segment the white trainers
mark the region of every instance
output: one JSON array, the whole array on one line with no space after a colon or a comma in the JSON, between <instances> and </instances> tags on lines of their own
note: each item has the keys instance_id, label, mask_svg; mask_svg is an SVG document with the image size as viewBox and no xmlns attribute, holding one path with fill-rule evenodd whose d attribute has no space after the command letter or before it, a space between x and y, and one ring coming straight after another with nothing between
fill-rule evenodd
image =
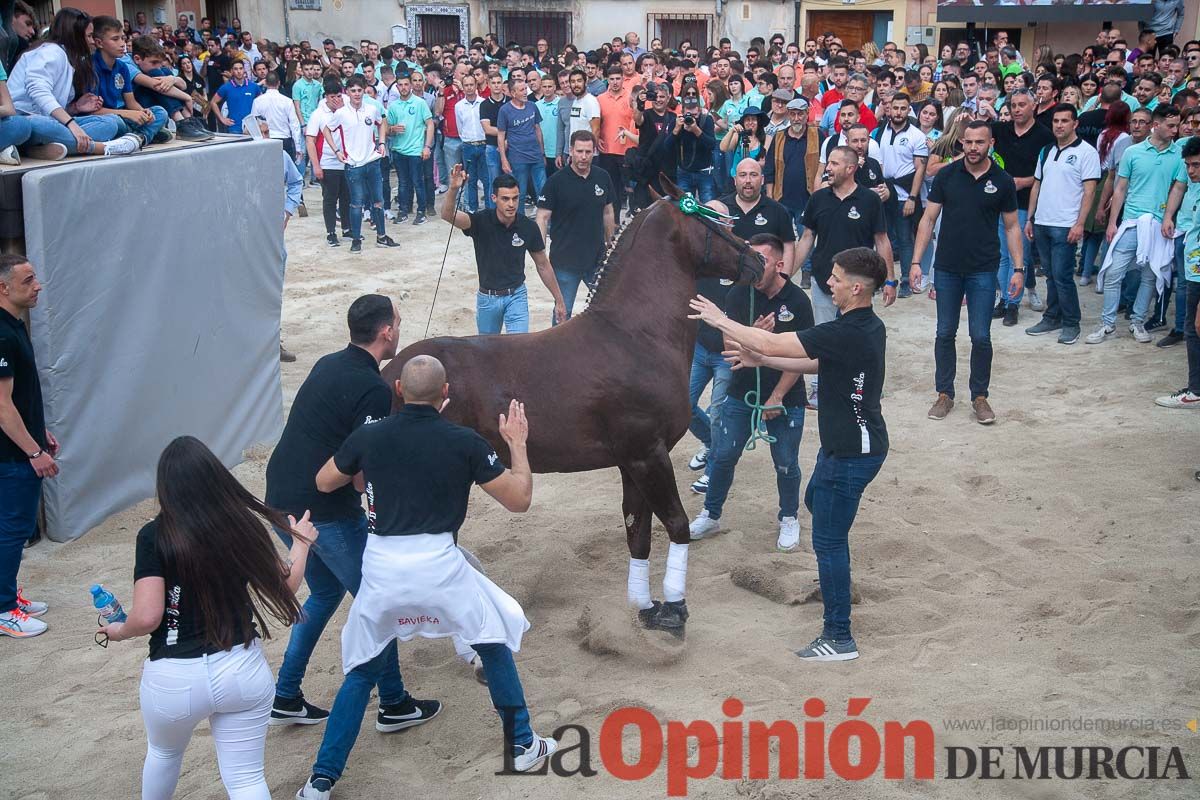
<instances>
[{"instance_id":1,"label":"white trainers","mask_svg":"<svg viewBox=\"0 0 1200 800\"><path fill-rule=\"evenodd\" d=\"M395 221L396 217L395 213L390 209L384 210L384 215L387 221Z\"/></svg>"},{"instance_id":2,"label":"white trainers","mask_svg":"<svg viewBox=\"0 0 1200 800\"><path fill-rule=\"evenodd\" d=\"M1183 389L1170 395L1161 397L1155 399L1155 404L1161 407L1168 408L1193 408L1200 409L1200 395L1193 393L1186 389Z\"/></svg>"},{"instance_id":3,"label":"white trainers","mask_svg":"<svg viewBox=\"0 0 1200 800\"><path fill-rule=\"evenodd\" d=\"M702 509L695 519L689 524L690 539L695 541L717 533L720 529L719 519L715 519L710 517L707 509Z\"/></svg>"},{"instance_id":4,"label":"white trainers","mask_svg":"<svg viewBox=\"0 0 1200 800\"><path fill-rule=\"evenodd\" d=\"M1132 322L1129 327L1129 329L1135 340L1140 343L1148 343L1152 341L1151 335L1146 331L1143 323L1139 322Z\"/></svg>"},{"instance_id":5,"label":"white trainers","mask_svg":"<svg viewBox=\"0 0 1200 800\"><path fill-rule=\"evenodd\" d=\"M708 446L702 445L699 449L693 456L689 462L688 466L690 470L697 471L705 468L709 451Z\"/></svg>"},{"instance_id":6,"label":"white trainers","mask_svg":"<svg viewBox=\"0 0 1200 800\"><path fill-rule=\"evenodd\" d=\"M1034 311L1044 311L1045 306L1043 301L1036 289L1029 289L1027 292L1028 301L1030 309Z\"/></svg>"},{"instance_id":7,"label":"white trainers","mask_svg":"<svg viewBox=\"0 0 1200 800\"><path fill-rule=\"evenodd\" d=\"M48 605L43 602L34 601L30 600L23 595L23 588L18 585L17 594L17 603L20 610L31 617L42 617L48 610Z\"/></svg>"},{"instance_id":8,"label":"white trainers","mask_svg":"<svg viewBox=\"0 0 1200 800\"><path fill-rule=\"evenodd\" d=\"M1085 342L1088 344L1098 344L1104 342L1110 336L1115 335L1115 326L1107 325L1102 325L1086 337Z\"/></svg>"},{"instance_id":9,"label":"white trainers","mask_svg":"<svg viewBox=\"0 0 1200 800\"><path fill-rule=\"evenodd\" d=\"M131 154L139 150L142 146L142 140L137 136L133 134L126 134L104 144L104 156L119 156Z\"/></svg>"},{"instance_id":10,"label":"white trainers","mask_svg":"<svg viewBox=\"0 0 1200 800\"><path fill-rule=\"evenodd\" d=\"M783 517L779 523L779 531L776 548L781 552L792 552L798 549L800 536L800 527L797 517Z\"/></svg>"},{"instance_id":11,"label":"white trainers","mask_svg":"<svg viewBox=\"0 0 1200 800\"><path fill-rule=\"evenodd\" d=\"M544 760L558 749L558 743L554 739L540 736L535 733L533 740L529 746L523 747L516 745L513 763L513 769L518 772L524 772L534 769Z\"/></svg>"},{"instance_id":12,"label":"white trainers","mask_svg":"<svg viewBox=\"0 0 1200 800\"><path fill-rule=\"evenodd\" d=\"M15 145L12 145L0 151L0 165L4 165L15 166L20 165L20 156Z\"/></svg>"},{"instance_id":13,"label":"white trainers","mask_svg":"<svg viewBox=\"0 0 1200 800\"><path fill-rule=\"evenodd\" d=\"M18 607L0 615L0 634L18 638L28 638L42 634L48 629L48 625L40 620L31 617Z\"/></svg>"},{"instance_id":14,"label":"white trainers","mask_svg":"<svg viewBox=\"0 0 1200 800\"><path fill-rule=\"evenodd\" d=\"M691 490L694 494L701 495L705 495L709 486L709 476L706 474L702 474L698 479L691 484Z\"/></svg>"},{"instance_id":15,"label":"white trainers","mask_svg":"<svg viewBox=\"0 0 1200 800\"><path fill-rule=\"evenodd\" d=\"M324 777L312 776L300 790L295 794L296 800L330 800L332 795L333 783L330 779Z\"/></svg>"}]
</instances>

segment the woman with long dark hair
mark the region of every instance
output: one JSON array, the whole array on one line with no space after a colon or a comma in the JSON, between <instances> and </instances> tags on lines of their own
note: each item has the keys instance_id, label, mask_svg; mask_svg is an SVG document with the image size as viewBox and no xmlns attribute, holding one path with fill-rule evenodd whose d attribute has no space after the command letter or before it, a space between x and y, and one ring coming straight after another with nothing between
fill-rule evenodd
<instances>
[{"instance_id":1,"label":"woman with long dark hair","mask_svg":"<svg viewBox=\"0 0 1200 800\"><path fill-rule=\"evenodd\" d=\"M299 620L301 608L294 594L302 579L310 546L318 534L306 515L299 521L273 510L249 493L202 442L187 435L170 442L160 457L157 469L158 516L142 528L137 537L133 606L127 621L103 625L98 632L114 642L149 635L149 659L145 662L140 689L141 710L147 731L148 748L142 776L142 800L165 800L174 794L187 744L197 723L209 720L222 780L233 800L271 800L264 774L264 747L274 693L274 679L257 639L269 636L267 617L289 625ZM264 523L292 532L293 543L288 559L282 560Z\"/></svg>"},{"instance_id":2,"label":"woman with long dark hair","mask_svg":"<svg viewBox=\"0 0 1200 800\"><path fill-rule=\"evenodd\" d=\"M1094 194L1092 205L1084 226L1085 234L1081 250L1079 286L1086 286L1092 283L1092 276L1097 268L1097 260L1101 255L1105 244L1107 221L1111 199L1111 189L1107 193L1103 190L1115 179L1115 171L1123 154L1132 142L1129 132L1130 108L1124 101L1116 101L1110 105L1105 114L1104 128L1097 140L1097 149L1101 164L1100 188Z\"/></svg>"}]
</instances>

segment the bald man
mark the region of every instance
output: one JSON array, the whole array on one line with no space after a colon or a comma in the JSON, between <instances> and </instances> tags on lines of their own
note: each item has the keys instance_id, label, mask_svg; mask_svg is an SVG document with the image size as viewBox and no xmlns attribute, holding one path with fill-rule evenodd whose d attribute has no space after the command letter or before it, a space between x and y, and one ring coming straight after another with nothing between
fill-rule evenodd
<instances>
[{"instance_id":1,"label":"bald man","mask_svg":"<svg viewBox=\"0 0 1200 800\"><path fill-rule=\"evenodd\" d=\"M439 415L450 398L444 365L432 356L415 356L406 363L395 387L405 404L393 416L355 430L316 476L317 488L329 493L356 479L366 488L370 532L362 561L362 581L342 635L342 656L345 681L337 696L311 776L296 796L302 800L326 800L343 772L371 692L384 664L383 655L391 641L458 636L480 655L493 702L503 722L506 772L532 770L557 749L556 741L534 734L513 657L529 624L519 604L469 563L457 545L457 534L466 517L470 488L476 483L511 512L526 512L532 499L532 478L526 450L528 427L523 405L514 399L499 417L499 430L511 452L512 468L507 470L492 447L475 431L453 424ZM388 730L401 729L419 718L399 715L387 719ZM441 708L423 708L417 703L422 722Z\"/></svg>"},{"instance_id":2,"label":"bald man","mask_svg":"<svg viewBox=\"0 0 1200 800\"><path fill-rule=\"evenodd\" d=\"M734 218L733 233L747 241L757 234L768 233L778 237L783 243L784 251L785 277L794 273L793 257L796 236L791 212L783 205L767 196L762 190L764 183L762 165L754 158L745 158L737 164L734 177L735 192L708 203L710 206Z\"/></svg>"}]
</instances>

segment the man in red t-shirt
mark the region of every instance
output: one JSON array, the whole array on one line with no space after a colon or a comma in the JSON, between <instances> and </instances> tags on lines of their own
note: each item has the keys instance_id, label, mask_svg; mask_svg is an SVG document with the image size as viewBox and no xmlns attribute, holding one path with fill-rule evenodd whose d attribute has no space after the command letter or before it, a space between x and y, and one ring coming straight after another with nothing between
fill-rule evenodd
<instances>
[{"instance_id":1,"label":"man in red t-shirt","mask_svg":"<svg viewBox=\"0 0 1200 800\"><path fill-rule=\"evenodd\" d=\"M441 181L448 180L449 171L461 161L462 144L459 135L455 113L455 105L463 98L462 79L471 69L465 64L459 63L455 67L452 75L440 92L441 111L439 115L443 118L443 144L442 149L445 169L440 172ZM439 191L446 189L444 184L439 187Z\"/></svg>"}]
</instances>

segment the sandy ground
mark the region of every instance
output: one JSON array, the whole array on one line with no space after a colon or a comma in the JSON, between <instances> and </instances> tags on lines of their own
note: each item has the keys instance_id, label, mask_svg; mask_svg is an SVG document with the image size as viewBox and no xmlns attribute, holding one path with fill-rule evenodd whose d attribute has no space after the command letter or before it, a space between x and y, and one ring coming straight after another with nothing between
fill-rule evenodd
<instances>
[{"instance_id":1,"label":"sandy ground","mask_svg":"<svg viewBox=\"0 0 1200 800\"><path fill-rule=\"evenodd\" d=\"M884 409L892 440L891 456L866 494L852 537L856 634L864 657L843 665L804 665L791 654L820 631L820 605L809 599L816 577L803 516L804 549L790 556L774 553L776 500L772 468L765 447L744 457L723 518L730 532L692 547L688 600L693 614L685 644L636 630L624 605L626 560L617 472L537 477L533 510L515 517L477 492L460 540L483 560L493 578L520 600L533 624L518 661L536 727L544 733L571 722L591 731L593 778L498 777L500 731L485 692L444 641L415 642L400 648L405 680L416 695L446 701L444 715L427 726L390 737L374 732L370 711L337 797L646 798L666 795L666 769L640 782L619 782L601 768L597 737L605 714L622 705L645 706L661 719L723 721L721 702L734 695L747 705L740 720L804 720L803 701L818 696L828 704L827 730L845 718L848 697L874 698L862 717L871 722L929 720L937 736L937 781L860 781L707 780L690 784L694 797L1005 797L1068 798L1197 796L1191 781L945 781L947 745L1179 745L1191 774L1200 772L1200 735L1185 730L1060 733L950 732L942 720L1003 718L1193 719L1200 715L1200 595L1196 559L1200 415L1155 408L1151 400L1185 381L1185 350L1138 345L1126 334L1102 346L1063 346L1022 333L1038 316L1024 309L1019 328L993 327L996 352L992 397L999 422L983 429L962 405L940 424L924 417L932 396L934 303L920 295L886 310L890 363ZM86 586L98 580L130 599L135 531L154 513L148 501L113 518L76 544L43 543L29 552L20 578L30 594L51 603L49 634L30 641L0 640L0 664L9 686L0 726L0 798L137 797L145 741L136 698L144 641L96 648ZM362 292L386 292L401 301L404 342L422 338L449 229L440 221L390 231L405 247L351 255L347 246L331 251L323 242L319 190L307 190L312 215L291 225L282 336L300 360L283 368L285 406L319 356L344 346L346 306ZM469 241L454 235L429 333L473 334L474 262ZM275 798L291 797L309 773L321 729L272 729L267 741L267 775ZM224 798L207 725L201 725L187 754L178 798ZM304 687L309 699L328 707L340 683L338 634L346 602L314 655ZM254 492L264 492L265 448L234 470ZM548 322L550 297L529 269L534 326ZM657 524L651 584L659 595L667 538ZM695 444L688 436L673 453L681 490L693 479L685 466ZM811 412L800 458L807 479L819 442ZM1083 290L1085 333L1097 319L1100 297ZM287 634L281 629L266 645L273 669L280 664ZM966 395L965 320L960 335L960 391ZM701 501L685 492L685 507L694 515Z\"/></svg>"}]
</instances>

